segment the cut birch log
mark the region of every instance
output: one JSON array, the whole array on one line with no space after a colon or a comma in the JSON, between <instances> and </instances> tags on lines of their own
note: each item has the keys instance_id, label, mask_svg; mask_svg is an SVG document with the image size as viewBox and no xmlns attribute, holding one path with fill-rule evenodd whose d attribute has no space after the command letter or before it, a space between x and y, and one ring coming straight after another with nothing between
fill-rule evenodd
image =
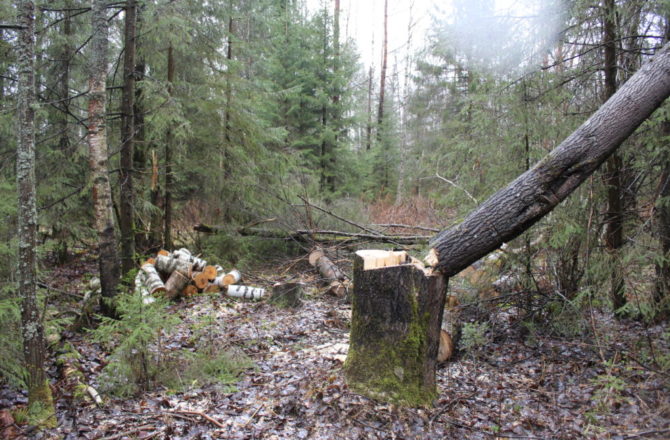
<instances>
[{"instance_id":1,"label":"cut birch log","mask_svg":"<svg viewBox=\"0 0 670 440\"><path fill-rule=\"evenodd\" d=\"M204 272L194 272L191 274L191 278L195 286L200 290L201 290L207 287L209 283L209 280L207 276Z\"/></svg>"},{"instance_id":2,"label":"cut birch log","mask_svg":"<svg viewBox=\"0 0 670 440\"><path fill-rule=\"evenodd\" d=\"M205 266L207 266L207 261L204 260L192 255L190 251L186 248L182 248L173 252L172 255L175 258L184 261L192 263L194 271L202 271Z\"/></svg>"},{"instance_id":3,"label":"cut birch log","mask_svg":"<svg viewBox=\"0 0 670 440\"><path fill-rule=\"evenodd\" d=\"M164 292L166 290L165 286L153 264L145 263L141 268L145 275L143 282L149 291L150 294L153 295L160 292Z\"/></svg>"},{"instance_id":4,"label":"cut birch log","mask_svg":"<svg viewBox=\"0 0 670 440\"><path fill-rule=\"evenodd\" d=\"M217 269L215 266L211 265L207 265L203 268L202 273L207 277L208 281L211 281L215 279L217 275Z\"/></svg>"},{"instance_id":5,"label":"cut birch log","mask_svg":"<svg viewBox=\"0 0 670 440\"><path fill-rule=\"evenodd\" d=\"M226 292L228 296L249 299L259 299L265 295L265 289L256 287L245 286L239 285L229 285Z\"/></svg>"},{"instance_id":6,"label":"cut birch log","mask_svg":"<svg viewBox=\"0 0 670 440\"><path fill-rule=\"evenodd\" d=\"M238 270L234 269L228 273L224 276L222 281L224 286L227 286L238 283L242 278L241 274Z\"/></svg>"},{"instance_id":7,"label":"cut birch log","mask_svg":"<svg viewBox=\"0 0 670 440\"><path fill-rule=\"evenodd\" d=\"M169 256L170 254L170 252L166 250L162 249L157 252L157 256Z\"/></svg>"},{"instance_id":8,"label":"cut birch log","mask_svg":"<svg viewBox=\"0 0 670 440\"><path fill-rule=\"evenodd\" d=\"M224 275L217 276L213 282L215 284L222 288L224 288L228 286L236 283L241 280L241 273L235 269L230 272Z\"/></svg>"},{"instance_id":9,"label":"cut birch log","mask_svg":"<svg viewBox=\"0 0 670 440\"><path fill-rule=\"evenodd\" d=\"M189 297L197 294L198 290L196 286L192 284L187 284L182 291L182 295L186 297Z\"/></svg>"},{"instance_id":10,"label":"cut birch log","mask_svg":"<svg viewBox=\"0 0 670 440\"><path fill-rule=\"evenodd\" d=\"M283 308L297 308L302 306L303 288L303 283L278 283L273 286L271 297L270 297L268 302Z\"/></svg>"},{"instance_id":11,"label":"cut birch log","mask_svg":"<svg viewBox=\"0 0 670 440\"><path fill-rule=\"evenodd\" d=\"M440 342L437 359L438 362L444 362L452 357L455 351L455 348L460 331L460 313L459 302L456 296L450 294L447 298L447 303L444 310L440 333Z\"/></svg>"},{"instance_id":12,"label":"cut birch log","mask_svg":"<svg viewBox=\"0 0 670 440\"><path fill-rule=\"evenodd\" d=\"M190 261L183 260L172 256L167 256L159 255L156 259L156 269L167 276L170 276L173 272L178 271L182 272L184 274L189 275L192 270L192 265Z\"/></svg>"},{"instance_id":13,"label":"cut birch log","mask_svg":"<svg viewBox=\"0 0 670 440\"><path fill-rule=\"evenodd\" d=\"M180 295L184 289L188 284L190 282L190 278L185 274L178 270L174 270L171 274L165 284L166 290L166 294L168 298L172 299Z\"/></svg>"},{"instance_id":14,"label":"cut birch log","mask_svg":"<svg viewBox=\"0 0 670 440\"><path fill-rule=\"evenodd\" d=\"M371 397L408 405L430 405L437 394L435 373L439 343L442 315L434 310L444 310L447 279L425 270L418 265L407 263L406 256L396 252L384 251L388 253L358 251L354 257L354 281L350 346L344 367L347 380L351 389ZM379 267L381 261L386 262L394 259L406 261L403 265ZM366 271L365 267L375 267Z\"/></svg>"},{"instance_id":15,"label":"cut birch log","mask_svg":"<svg viewBox=\"0 0 670 440\"><path fill-rule=\"evenodd\" d=\"M154 302L155 300L150 294L145 282L146 273L140 269L137 274L134 283L134 288L135 294L140 295L143 299L143 304L149 304Z\"/></svg>"},{"instance_id":16,"label":"cut birch log","mask_svg":"<svg viewBox=\"0 0 670 440\"><path fill-rule=\"evenodd\" d=\"M206 293L217 293L221 291L221 288L217 285L213 283L209 283L208 286L203 289L203 292Z\"/></svg>"}]
</instances>

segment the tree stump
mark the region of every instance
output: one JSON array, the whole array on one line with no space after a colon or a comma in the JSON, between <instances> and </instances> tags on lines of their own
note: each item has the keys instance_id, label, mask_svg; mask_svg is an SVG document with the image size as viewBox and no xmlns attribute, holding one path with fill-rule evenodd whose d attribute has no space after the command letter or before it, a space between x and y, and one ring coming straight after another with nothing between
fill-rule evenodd
<instances>
[{"instance_id":1,"label":"tree stump","mask_svg":"<svg viewBox=\"0 0 670 440\"><path fill-rule=\"evenodd\" d=\"M433 276L419 264L412 262L405 252L375 251L357 251L354 260L354 281L350 346L344 367L347 380L353 390L370 397L411 406L430 405L437 394L435 374L442 316L445 300L447 279L438 274Z\"/></svg>"},{"instance_id":2,"label":"tree stump","mask_svg":"<svg viewBox=\"0 0 670 440\"><path fill-rule=\"evenodd\" d=\"M272 295L269 300L269 302L279 307L286 308L297 308L302 306L303 288L303 283L280 283L274 285L272 291Z\"/></svg>"}]
</instances>

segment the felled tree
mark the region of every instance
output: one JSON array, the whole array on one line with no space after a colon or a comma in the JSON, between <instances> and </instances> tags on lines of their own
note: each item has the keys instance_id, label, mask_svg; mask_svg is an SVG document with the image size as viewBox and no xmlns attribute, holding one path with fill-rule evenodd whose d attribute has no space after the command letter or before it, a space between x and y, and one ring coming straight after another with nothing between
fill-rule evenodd
<instances>
[{"instance_id":1,"label":"felled tree","mask_svg":"<svg viewBox=\"0 0 670 440\"><path fill-rule=\"evenodd\" d=\"M604 162L635 129L657 109L670 94L670 43L664 47L594 114L555 149L534 166L491 197L468 215L461 224L441 232L431 240L431 249L426 261L444 280L445 287L448 278L527 230L568 196ZM345 369L348 381L353 388L371 396L410 404L430 404L435 381L435 350L430 348L439 335L442 310L439 304L429 311L419 307L426 290L416 289L410 281L415 275L403 274L403 280L397 276L401 263L355 271L351 342ZM369 365L370 346L387 354L387 361ZM411 312L384 314L376 311L398 310L398 306ZM404 343L410 341L416 349L409 351ZM358 328L366 328L365 336L357 334ZM384 294L372 294L373 283L376 291Z\"/></svg>"}]
</instances>

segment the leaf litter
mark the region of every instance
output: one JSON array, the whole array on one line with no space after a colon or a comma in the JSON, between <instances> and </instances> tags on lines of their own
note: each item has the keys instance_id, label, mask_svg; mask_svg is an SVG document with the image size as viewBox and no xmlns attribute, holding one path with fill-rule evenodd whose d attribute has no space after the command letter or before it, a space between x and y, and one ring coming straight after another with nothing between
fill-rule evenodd
<instances>
[{"instance_id":1,"label":"leaf litter","mask_svg":"<svg viewBox=\"0 0 670 440\"><path fill-rule=\"evenodd\" d=\"M13 415L27 403L25 395L0 387L0 433L3 438L80 439L427 439L463 438L478 439L505 438L546 439L601 438L670 438L669 371L642 359L645 342L655 350L655 358L670 359L667 326L646 327L638 322L616 320L605 314L597 314L598 330L610 340L597 345L592 338L560 338L538 331L531 337L522 334L508 319L503 319L492 328L492 343L459 355L437 369L438 397L431 408L405 408L369 399L349 391L341 369L346 356L351 309L343 300L320 294L316 287L311 287L301 308L284 310L263 302L245 302L221 296L195 296L169 307L183 322L162 341L164 350L193 349L193 325L208 318L207 337L223 346L239 349L252 359L254 367L246 371L232 389L212 385L195 385L183 392L160 388L129 399L105 396L102 407L88 400L75 401L62 391L55 366L49 369L56 388L58 428L50 432L39 432L14 420ZM65 339L81 353L80 368L87 382L95 388L108 353L84 336L65 332ZM55 279L65 288L77 285L72 274L83 275L87 270L72 270ZM297 274L309 286L316 285L312 276Z\"/></svg>"}]
</instances>

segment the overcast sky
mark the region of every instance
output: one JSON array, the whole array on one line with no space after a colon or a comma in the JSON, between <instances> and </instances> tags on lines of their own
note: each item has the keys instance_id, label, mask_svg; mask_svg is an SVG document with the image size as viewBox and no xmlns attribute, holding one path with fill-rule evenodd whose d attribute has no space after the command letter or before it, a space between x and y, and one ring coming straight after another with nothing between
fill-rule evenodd
<instances>
[{"instance_id":1,"label":"overcast sky","mask_svg":"<svg viewBox=\"0 0 670 440\"><path fill-rule=\"evenodd\" d=\"M397 60L402 65L407 52L408 34L408 25L412 23L411 54L424 47L432 26L432 16L449 17L451 13L451 0L389 0L389 67ZM383 35L383 14L384 0L341 0L341 17L342 35L352 38L356 41L362 61L368 67L372 62L377 70L381 63L381 46ZM537 35L544 32L551 33L558 23L556 8L552 9L552 4L558 4L563 0L495 0L496 14L515 17L519 31L513 33L517 43L528 50L540 39L554 39L546 35ZM498 32L488 32L489 23L482 23L481 16L472 17L472 23L459 23L464 26L459 31L462 37L458 44L467 45L466 41L475 38L492 52L503 52L502 47L498 50L496 38L502 33ZM307 0L308 6L314 10L325 3L332 11L334 0ZM491 41L486 41L486 33L491 34ZM533 31L528 27L532 20ZM518 64L518 60L510 60L514 64ZM524 21L524 17L533 17L528 20ZM479 54L485 58L488 54ZM528 31L524 32L522 27Z\"/></svg>"}]
</instances>

